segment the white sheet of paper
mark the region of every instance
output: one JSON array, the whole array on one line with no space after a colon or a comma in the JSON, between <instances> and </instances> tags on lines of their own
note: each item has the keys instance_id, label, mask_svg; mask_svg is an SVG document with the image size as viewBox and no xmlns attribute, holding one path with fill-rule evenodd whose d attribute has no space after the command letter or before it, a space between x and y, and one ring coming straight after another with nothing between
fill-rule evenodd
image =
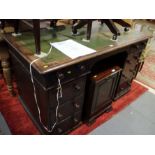
<instances>
[{"instance_id":1,"label":"white sheet of paper","mask_svg":"<svg viewBox=\"0 0 155 155\"><path fill-rule=\"evenodd\" d=\"M62 52L69 57L73 59L78 57L82 56L96 52L96 50L89 48L88 47L81 44L73 40L70 39L65 41L60 42L50 43L51 45L57 49Z\"/></svg>"}]
</instances>

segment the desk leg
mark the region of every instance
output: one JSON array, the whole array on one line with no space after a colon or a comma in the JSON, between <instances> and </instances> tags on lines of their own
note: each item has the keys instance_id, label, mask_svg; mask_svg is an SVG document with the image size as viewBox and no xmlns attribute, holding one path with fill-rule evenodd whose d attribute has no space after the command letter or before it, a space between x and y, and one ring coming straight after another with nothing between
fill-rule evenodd
<instances>
[{"instance_id":1,"label":"desk leg","mask_svg":"<svg viewBox=\"0 0 155 155\"><path fill-rule=\"evenodd\" d=\"M41 52L40 39L40 20L38 19L34 19L33 22L33 29L34 37L35 41L36 53L38 56Z\"/></svg>"},{"instance_id":2,"label":"desk leg","mask_svg":"<svg viewBox=\"0 0 155 155\"><path fill-rule=\"evenodd\" d=\"M13 86L11 78L10 66L10 62L9 64L8 60L2 60L1 62L3 73L4 78L8 88L8 90L14 97L15 93L13 90Z\"/></svg>"}]
</instances>

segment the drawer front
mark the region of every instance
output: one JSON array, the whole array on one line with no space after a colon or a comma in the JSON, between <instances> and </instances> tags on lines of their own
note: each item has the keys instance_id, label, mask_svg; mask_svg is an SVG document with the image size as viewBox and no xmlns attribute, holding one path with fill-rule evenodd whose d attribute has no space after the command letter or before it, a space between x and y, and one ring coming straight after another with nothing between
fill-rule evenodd
<instances>
[{"instance_id":1,"label":"drawer front","mask_svg":"<svg viewBox=\"0 0 155 155\"><path fill-rule=\"evenodd\" d=\"M59 122L65 119L70 116L74 115L75 112L82 111L84 99L84 95L82 94L81 96L77 97L76 97L72 100L69 101L64 104L60 105L59 110L58 108L58 113L57 117L58 121ZM56 108L52 108L50 112L51 118L51 122L53 122L53 124L56 119Z\"/></svg>"},{"instance_id":2,"label":"drawer front","mask_svg":"<svg viewBox=\"0 0 155 155\"><path fill-rule=\"evenodd\" d=\"M79 64L66 68L60 70L60 72L59 70L57 74L61 81L64 82L68 81L68 80L76 78L80 76L80 75L87 74L87 72L89 72L88 66L85 64Z\"/></svg>"},{"instance_id":3,"label":"drawer front","mask_svg":"<svg viewBox=\"0 0 155 155\"><path fill-rule=\"evenodd\" d=\"M52 72L47 73L44 77L45 81L44 79L45 84L44 84L48 89L52 89L57 87L57 78L59 78L63 84L68 83L68 82L81 77L86 75L90 73L89 65L90 66L87 62L83 62L85 63L81 63L66 67Z\"/></svg>"},{"instance_id":4,"label":"drawer front","mask_svg":"<svg viewBox=\"0 0 155 155\"><path fill-rule=\"evenodd\" d=\"M113 98L113 94L115 86L116 80L116 76L112 76L108 79L105 78L102 82L101 80L101 82L96 84L95 86L95 90L93 96L91 114L92 114L98 111L99 110L100 110L107 107L109 104L109 103L111 104Z\"/></svg>"},{"instance_id":5,"label":"drawer front","mask_svg":"<svg viewBox=\"0 0 155 155\"><path fill-rule=\"evenodd\" d=\"M57 134L57 135L66 133L66 132L70 131L81 122L82 113L81 112L77 112L79 113L76 113L72 116L71 116L68 118L57 124L55 128L54 129L52 134Z\"/></svg>"},{"instance_id":6,"label":"drawer front","mask_svg":"<svg viewBox=\"0 0 155 155\"><path fill-rule=\"evenodd\" d=\"M83 78L80 78L71 82L69 82L66 84L62 85L62 98L59 99L60 104L66 103L70 100L74 100L77 97L81 96L83 94L84 96L85 90L86 77L81 77ZM57 89L54 89L50 91L49 94L50 107L52 108L56 107L57 103L56 95L57 93Z\"/></svg>"},{"instance_id":7,"label":"drawer front","mask_svg":"<svg viewBox=\"0 0 155 155\"><path fill-rule=\"evenodd\" d=\"M135 77L137 73L137 69L139 62L139 60L133 61L135 60L131 61L133 60L130 60L131 63L129 63L127 62L122 73L122 77L129 81L131 81L134 77L135 79Z\"/></svg>"}]
</instances>

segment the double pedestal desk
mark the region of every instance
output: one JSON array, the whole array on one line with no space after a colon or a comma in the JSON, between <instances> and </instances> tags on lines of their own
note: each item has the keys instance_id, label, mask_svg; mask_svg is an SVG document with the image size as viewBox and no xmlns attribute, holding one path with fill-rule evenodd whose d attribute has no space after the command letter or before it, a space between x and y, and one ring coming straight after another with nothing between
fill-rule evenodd
<instances>
[{"instance_id":1,"label":"double pedestal desk","mask_svg":"<svg viewBox=\"0 0 155 155\"><path fill-rule=\"evenodd\" d=\"M15 76L18 88L19 97L24 107L42 134L67 134L71 131L79 126L83 123L92 123L99 115L112 109L112 102L116 100L129 91L133 80L136 76L138 72L140 64L139 59L143 50L146 46L149 36L140 33L130 32L129 33L121 37L116 41L109 41L109 43L104 44L104 39L107 43L107 39L100 38L99 42L103 41L103 47L96 48L97 52L74 59L63 56L63 58L53 59L54 55L49 58L40 59L30 65L37 57L33 54L32 50L23 43L25 41L13 37L8 33L4 38L7 43L9 51L11 56L12 66ZM86 44L91 44L91 40L90 42Z\"/></svg>"}]
</instances>

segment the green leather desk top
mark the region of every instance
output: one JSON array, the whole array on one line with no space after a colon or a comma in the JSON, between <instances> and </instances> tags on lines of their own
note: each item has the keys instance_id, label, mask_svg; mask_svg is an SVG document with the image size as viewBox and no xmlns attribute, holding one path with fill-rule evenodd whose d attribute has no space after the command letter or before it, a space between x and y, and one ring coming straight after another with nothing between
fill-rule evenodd
<instances>
[{"instance_id":1,"label":"green leather desk top","mask_svg":"<svg viewBox=\"0 0 155 155\"><path fill-rule=\"evenodd\" d=\"M77 36L72 36L71 33L71 26L67 26L64 30L56 32L57 36L56 37L52 37L52 30L44 29L41 30L41 51L46 53L49 51L50 47L50 42L56 42L63 41L68 39L72 39L82 44L91 48L95 49L97 52L84 56L74 59L72 59L67 56L61 52L54 48L53 48L51 53L45 58L43 58L37 61L34 66L40 73L42 73L46 72L70 65L87 59L92 58L96 56L101 55L105 53L110 52L119 48L124 47L136 42L150 38L149 34L145 34L131 30L128 32L124 32L122 28L120 28L121 34L116 41L111 40L112 36L112 34L106 26L102 26L98 23L94 23L93 25L91 38L90 42L84 42L83 39L86 38L86 29L85 27L81 29L78 30L80 34ZM35 51L35 47L33 33L31 32L23 32L21 36L14 37L9 34L4 37L7 42L16 48L17 48L21 55L30 62L38 57L34 56Z\"/></svg>"}]
</instances>

